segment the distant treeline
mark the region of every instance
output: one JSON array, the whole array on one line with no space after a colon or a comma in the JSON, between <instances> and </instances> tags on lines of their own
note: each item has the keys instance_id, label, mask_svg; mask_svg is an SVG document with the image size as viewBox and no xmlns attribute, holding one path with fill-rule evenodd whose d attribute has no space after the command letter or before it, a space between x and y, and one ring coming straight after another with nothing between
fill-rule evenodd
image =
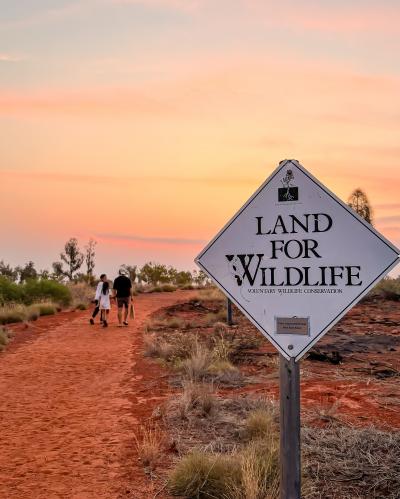
<instances>
[{"instance_id":1,"label":"distant treeline","mask_svg":"<svg viewBox=\"0 0 400 499\"><path fill-rule=\"evenodd\" d=\"M63 284L84 282L90 285L94 284L97 279L94 273L95 265L95 247L97 243L92 238L81 252L76 238L71 238L64 244L64 251L60 253L60 260L52 263L52 271L46 270L38 270L33 261L29 261L25 265L13 267L2 260L0 262L0 303L11 302L29 304L38 300L51 299L66 305L70 299L70 290ZM148 262L141 267L134 265L123 265L139 292L145 286L154 288L167 285L181 288L200 287L211 283L205 273L201 271L182 271L170 266L154 262Z\"/></svg>"}]
</instances>

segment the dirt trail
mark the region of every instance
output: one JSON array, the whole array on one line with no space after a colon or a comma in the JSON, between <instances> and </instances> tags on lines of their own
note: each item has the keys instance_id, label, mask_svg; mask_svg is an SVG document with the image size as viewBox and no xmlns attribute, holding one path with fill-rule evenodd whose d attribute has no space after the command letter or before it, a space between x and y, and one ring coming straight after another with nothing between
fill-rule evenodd
<instances>
[{"instance_id":1,"label":"dirt trail","mask_svg":"<svg viewBox=\"0 0 400 499\"><path fill-rule=\"evenodd\" d=\"M139 329L149 314L161 307L170 305L188 297L190 292L142 295L136 299L136 321L127 328L117 328L114 315L111 316L111 325L107 330L87 323L88 313L81 313L60 319L38 321L33 327L40 331L36 336L28 331L29 341L17 341L24 332L19 332L15 341L0 358L0 499L45 499L61 498L86 499L151 497L146 492L146 481L137 460L134 449L134 429L148 418L157 403L166 396L166 384L161 377L166 374L153 363L143 358L141 350L142 338Z\"/></svg>"}]
</instances>

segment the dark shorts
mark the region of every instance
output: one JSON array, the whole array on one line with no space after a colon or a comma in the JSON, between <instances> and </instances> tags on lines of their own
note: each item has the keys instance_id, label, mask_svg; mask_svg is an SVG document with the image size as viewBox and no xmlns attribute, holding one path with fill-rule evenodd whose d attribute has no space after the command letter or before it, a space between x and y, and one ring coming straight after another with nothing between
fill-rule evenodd
<instances>
[{"instance_id":1,"label":"dark shorts","mask_svg":"<svg viewBox=\"0 0 400 499\"><path fill-rule=\"evenodd\" d=\"M128 310L130 303L130 297L117 297L117 304L118 308L122 308L125 306Z\"/></svg>"}]
</instances>

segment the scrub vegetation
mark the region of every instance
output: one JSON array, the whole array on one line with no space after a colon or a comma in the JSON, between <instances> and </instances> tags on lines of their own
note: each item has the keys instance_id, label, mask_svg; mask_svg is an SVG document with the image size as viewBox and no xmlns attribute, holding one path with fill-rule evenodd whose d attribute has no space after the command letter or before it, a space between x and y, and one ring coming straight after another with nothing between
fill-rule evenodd
<instances>
[{"instance_id":1,"label":"scrub vegetation","mask_svg":"<svg viewBox=\"0 0 400 499\"><path fill-rule=\"evenodd\" d=\"M145 354L159 362L168 372L173 395L155 410L162 434L158 450L165 457L152 468L154 475L159 477L161 490L167 489L170 495L186 498L274 499L279 497L279 410L276 400L278 380L278 357L262 337L234 306L234 324L230 327L226 321L226 299L216 288L209 288L192 293L188 301L162 309L152 316L144 326ZM305 499L394 498L399 491L400 449L399 434L373 423L368 413L355 425L348 412L359 406L352 399L361 368L351 363L342 368L343 358L333 367L329 381L336 388L323 387L318 398L307 401L307 397L317 397L321 377L319 366L337 357L321 342L319 349L310 351L309 360L302 361L302 378L307 385L316 375L314 389L309 389L302 407L302 458L303 462L302 495ZM387 279L367 298L373 300L373 305L367 303L361 307L376 308L377 318L372 314L371 323L383 327L395 325L385 315L392 306L385 292L397 290L398 280ZM331 332L332 341L343 340L341 330L349 342L345 320ZM395 368L378 369L376 361L365 376L378 379L378 373L389 376ZM351 318L356 324L367 319L364 311L356 308ZM388 384L386 394L379 395L386 405L392 403L393 386ZM363 355L364 338L373 341L360 330L358 363ZM371 385L359 387L371 396ZM334 383L344 388L341 393ZM388 342L389 351L395 344Z\"/></svg>"}]
</instances>

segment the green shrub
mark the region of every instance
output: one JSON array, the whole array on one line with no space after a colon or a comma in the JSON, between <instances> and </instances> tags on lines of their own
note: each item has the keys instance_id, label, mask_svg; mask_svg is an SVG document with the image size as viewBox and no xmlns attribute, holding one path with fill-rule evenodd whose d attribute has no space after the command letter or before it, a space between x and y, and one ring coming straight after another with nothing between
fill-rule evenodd
<instances>
[{"instance_id":1,"label":"green shrub","mask_svg":"<svg viewBox=\"0 0 400 499\"><path fill-rule=\"evenodd\" d=\"M395 279L387 277L381 281L368 293L367 297L374 297L379 296L385 299L396 301L400 301L400 276Z\"/></svg>"},{"instance_id":2,"label":"green shrub","mask_svg":"<svg viewBox=\"0 0 400 499\"><path fill-rule=\"evenodd\" d=\"M170 490L173 495L181 495L187 498L196 498L203 499L232 497L230 492L238 482L240 475L240 465L237 459L234 459L230 456L225 456L209 454L198 451L195 451L182 459L173 471L169 479L169 486Z\"/></svg>"},{"instance_id":3,"label":"green shrub","mask_svg":"<svg viewBox=\"0 0 400 499\"><path fill-rule=\"evenodd\" d=\"M24 295L24 300L25 304L31 304L35 302L46 300L50 300L65 306L70 304L72 300L71 290L67 286L52 280L48 280L44 279L40 280L35 280L33 279L28 281L22 286Z\"/></svg>"},{"instance_id":4,"label":"green shrub","mask_svg":"<svg viewBox=\"0 0 400 499\"><path fill-rule=\"evenodd\" d=\"M7 278L3 276L0 276L0 304L3 305L10 302L23 302L23 287L11 281Z\"/></svg>"}]
</instances>

